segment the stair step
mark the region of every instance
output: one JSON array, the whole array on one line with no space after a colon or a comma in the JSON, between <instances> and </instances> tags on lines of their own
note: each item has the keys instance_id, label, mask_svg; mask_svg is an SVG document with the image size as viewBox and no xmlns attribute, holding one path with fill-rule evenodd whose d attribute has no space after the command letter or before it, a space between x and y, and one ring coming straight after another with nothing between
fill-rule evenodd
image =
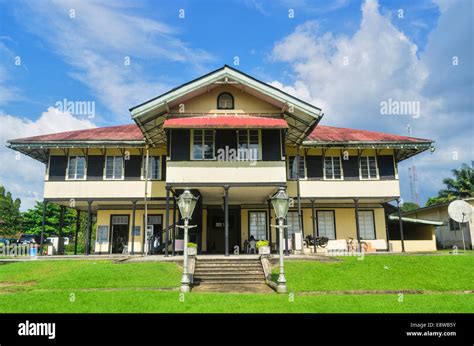
<instances>
[{"instance_id":1,"label":"stair step","mask_svg":"<svg viewBox=\"0 0 474 346\"><path fill-rule=\"evenodd\" d=\"M261 271L254 270L256 271L225 271L221 270L217 271L206 271L196 270L194 273L195 276L202 275L221 275L219 274L226 275L262 275L265 273L264 272L260 270Z\"/></svg>"},{"instance_id":2,"label":"stair step","mask_svg":"<svg viewBox=\"0 0 474 346\"><path fill-rule=\"evenodd\" d=\"M227 279L223 280L195 280L195 283L200 284L211 284L215 285L226 284L244 285L251 284L264 284L266 280L260 279L261 280L253 279L248 279L244 280L242 279L238 280Z\"/></svg>"},{"instance_id":3,"label":"stair step","mask_svg":"<svg viewBox=\"0 0 474 346\"><path fill-rule=\"evenodd\" d=\"M224 263L225 264L219 263L205 263L205 264L197 262L196 265L196 267L214 267L218 266L227 267L254 267L256 266L261 267L261 264L259 263L239 263L234 264Z\"/></svg>"}]
</instances>

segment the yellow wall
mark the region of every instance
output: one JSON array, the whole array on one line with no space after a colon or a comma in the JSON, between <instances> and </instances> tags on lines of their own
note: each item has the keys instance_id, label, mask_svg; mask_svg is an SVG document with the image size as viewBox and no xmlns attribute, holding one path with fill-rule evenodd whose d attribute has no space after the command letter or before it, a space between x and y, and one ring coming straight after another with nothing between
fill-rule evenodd
<instances>
[{"instance_id":1,"label":"yellow wall","mask_svg":"<svg viewBox=\"0 0 474 346\"><path fill-rule=\"evenodd\" d=\"M236 113L242 112L249 113L280 113L282 110L239 89L230 85L225 86L220 86L213 89L209 92L180 103L184 106L184 113L217 113L221 112ZM234 98L235 109L231 110L217 110L217 96L223 92L228 92L232 94ZM171 108L171 113L180 113L179 105Z\"/></svg>"},{"instance_id":2,"label":"yellow wall","mask_svg":"<svg viewBox=\"0 0 474 346\"><path fill-rule=\"evenodd\" d=\"M129 237L128 248L130 253L132 245L132 210L97 210L97 226L108 226L109 234L110 238L111 225L110 223L111 219L111 215L129 215ZM144 210L136 210L135 217L135 226L140 226L140 236L135 236L134 249L135 252L142 252L142 243L144 228ZM162 214L163 219L163 229L165 226L165 209L148 209L148 215ZM109 243L104 243L100 245L97 242L95 245L95 252L107 252L109 248ZM170 224L172 224L174 219L172 208L170 211Z\"/></svg>"}]
</instances>

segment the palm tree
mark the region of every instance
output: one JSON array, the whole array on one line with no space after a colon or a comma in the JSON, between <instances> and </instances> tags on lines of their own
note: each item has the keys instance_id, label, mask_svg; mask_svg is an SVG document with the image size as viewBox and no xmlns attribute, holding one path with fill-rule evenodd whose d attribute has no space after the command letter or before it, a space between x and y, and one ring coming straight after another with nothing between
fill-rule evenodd
<instances>
[{"instance_id":1,"label":"palm tree","mask_svg":"<svg viewBox=\"0 0 474 346\"><path fill-rule=\"evenodd\" d=\"M446 188L439 191L437 197L433 197L428 199L426 206L441 203L445 203L459 198L474 197L474 169L466 164L463 164L461 169L453 169L452 172L455 178L447 178L443 179L443 182L446 186Z\"/></svg>"}]
</instances>

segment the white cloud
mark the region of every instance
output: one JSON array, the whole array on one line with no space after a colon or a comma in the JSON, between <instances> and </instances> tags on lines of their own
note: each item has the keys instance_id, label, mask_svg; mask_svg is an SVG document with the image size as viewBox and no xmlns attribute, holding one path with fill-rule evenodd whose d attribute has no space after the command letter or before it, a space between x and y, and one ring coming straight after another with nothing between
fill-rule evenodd
<instances>
[{"instance_id":1,"label":"white cloud","mask_svg":"<svg viewBox=\"0 0 474 346\"><path fill-rule=\"evenodd\" d=\"M119 120L129 119L128 108L148 99L168 89L156 76L150 76L143 67L144 64L161 60L184 63L199 68L201 63L210 59L210 55L202 50L192 49L185 43L177 38L178 34L175 29L157 20L147 18L137 13L136 3L123 1L55 1L34 1L28 2L29 7L21 13L19 20L31 32L46 40L65 61L74 68L70 75L86 84L105 106L119 116ZM128 56L130 64L126 65ZM70 18L73 10L74 18Z\"/></svg>"},{"instance_id":2,"label":"white cloud","mask_svg":"<svg viewBox=\"0 0 474 346\"><path fill-rule=\"evenodd\" d=\"M35 121L6 114L0 114L0 156L0 184L4 185L13 195L15 198L19 197L22 201L22 209L24 210L33 206L36 200L42 200L44 181L44 170L45 168L43 164L29 157L19 154L5 146L7 140L44 134L76 130L96 127L93 123L86 119L79 119L68 113L59 112L56 108L50 107Z\"/></svg>"},{"instance_id":3,"label":"white cloud","mask_svg":"<svg viewBox=\"0 0 474 346\"><path fill-rule=\"evenodd\" d=\"M419 173L420 190L425 198L440 189L442 178L450 174L451 169L460 166L461 162L469 162L473 156L473 102L472 29L472 10L468 1L452 2L448 7L443 4L437 26L430 34L426 50L417 57L417 46L391 23L391 18L380 13L377 0L367 0L362 6L362 18L359 29L351 36L335 36L330 32L321 33L317 21L309 21L297 27L294 32L275 44L272 55L275 60L289 63L294 73L294 84L283 85L275 80L272 84L313 103L322 108L325 114L324 124L406 134L406 124L411 123L414 137L431 138L437 141L437 150L433 155L423 154L413 159L420 166ZM380 102L390 99L395 100L420 102L421 114L420 119L414 119L410 116L389 116L380 114ZM408 163L402 165L402 191L407 194L408 178L403 176ZM452 66L452 56L459 56L460 66ZM457 152L458 160L453 160L453 152Z\"/></svg>"}]
</instances>

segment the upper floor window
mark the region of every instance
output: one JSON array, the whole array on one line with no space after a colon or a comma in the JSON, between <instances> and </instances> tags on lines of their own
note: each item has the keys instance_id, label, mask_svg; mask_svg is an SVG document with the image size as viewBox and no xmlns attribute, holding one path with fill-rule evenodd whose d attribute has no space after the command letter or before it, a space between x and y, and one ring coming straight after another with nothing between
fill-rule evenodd
<instances>
[{"instance_id":1,"label":"upper floor window","mask_svg":"<svg viewBox=\"0 0 474 346\"><path fill-rule=\"evenodd\" d=\"M360 159L360 169L361 179L378 179L377 165L376 158L375 156L361 156Z\"/></svg>"},{"instance_id":2,"label":"upper floor window","mask_svg":"<svg viewBox=\"0 0 474 346\"><path fill-rule=\"evenodd\" d=\"M119 180L123 179L124 175L124 170L123 157L121 156L107 156L106 158L105 173L105 179L114 180Z\"/></svg>"},{"instance_id":3,"label":"upper floor window","mask_svg":"<svg viewBox=\"0 0 474 346\"><path fill-rule=\"evenodd\" d=\"M299 173L299 178L305 178L305 162L304 157L300 156L299 159L299 168L298 172L297 169L298 161L296 157L297 156L289 156L289 179L297 179L297 172Z\"/></svg>"},{"instance_id":4,"label":"upper floor window","mask_svg":"<svg viewBox=\"0 0 474 346\"><path fill-rule=\"evenodd\" d=\"M238 155L240 160L260 160L260 137L259 130L238 130Z\"/></svg>"},{"instance_id":5,"label":"upper floor window","mask_svg":"<svg viewBox=\"0 0 474 346\"><path fill-rule=\"evenodd\" d=\"M149 156L148 159L148 164L147 175L148 175L147 179L152 180L157 180L161 179L160 158L159 156Z\"/></svg>"},{"instance_id":6,"label":"upper floor window","mask_svg":"<svg viewBox=\"0 0 474 346\"><path fill-rule=\"evenodd\" d=\"M67 176L68 180L80 180L85 179L86 165L86 160L84 156L70 156L69 159L67 169Z\"/></svg>"},{"instance_id":7,"label":"upper floor window","mask_svg":"<svg viewBox=\"0 0 474 346\"><path fill-rule=\"evenodd\" d=\"M217 99L217 109L234 109L234 99L232 95L231 94L227 92L220 93Z\"/></svg>"},{"instance_id":8,"label":"upper floor window","mask_svg":"<svg viewBox=\"0 0 474 346\"><path fill-rule=\"evenodd\" d=\"M215 134L214 130L192 130L192 160L213 160L215 157Z\"/></svg>"},{"instance_id":9,"label":"upper floor window","mask_svg":"<svg viewBox=\"0 0 474 346\"><path fill-rule=\"evenodd\" d=\"M334 180L338 180L342 179L341 159L340 156L327 156L325 157L324 158L324 178L327 179Z\"/></svg>"}]
</instances>

